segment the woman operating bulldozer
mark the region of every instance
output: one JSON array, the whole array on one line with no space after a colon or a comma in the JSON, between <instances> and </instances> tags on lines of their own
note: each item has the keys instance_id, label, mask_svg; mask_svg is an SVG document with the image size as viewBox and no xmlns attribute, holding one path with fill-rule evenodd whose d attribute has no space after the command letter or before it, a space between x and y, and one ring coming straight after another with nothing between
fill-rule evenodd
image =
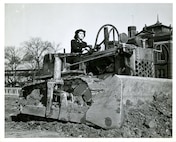
<instances>
[{"instance_id":1,"label":"woman operating bulldozer","mask_svg":"<svg viewBox=\"0 0 176 142\"><path fill-rule=\"evenodd\" d=\"M90 52L90 47L88 46L86 42L83 41L84 37L85 37L86 31L82 29L79 29L75 31L75 35L73 40L71 40L71 53L78 53L83 54L88 52L89 50Z\"/></svg>"}]
</instances>

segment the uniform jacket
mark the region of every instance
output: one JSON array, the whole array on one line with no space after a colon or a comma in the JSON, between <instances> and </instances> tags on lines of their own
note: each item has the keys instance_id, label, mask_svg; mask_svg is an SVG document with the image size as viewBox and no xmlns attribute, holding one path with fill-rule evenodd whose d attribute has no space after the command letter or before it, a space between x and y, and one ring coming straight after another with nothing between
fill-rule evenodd
<instances>
[{"instance_id":1,"label":"uniform jacket","mask_svg":"<svg viewBox=\"0 0 176 142\"><path fill-rule=\"evenodd\" d=\"M71 53L82 53L82 49L86 47L87 47L87 43L83 41L81 42L77 40L73 39L72 41L71 39Z\"/></svg>"}]
</instances>

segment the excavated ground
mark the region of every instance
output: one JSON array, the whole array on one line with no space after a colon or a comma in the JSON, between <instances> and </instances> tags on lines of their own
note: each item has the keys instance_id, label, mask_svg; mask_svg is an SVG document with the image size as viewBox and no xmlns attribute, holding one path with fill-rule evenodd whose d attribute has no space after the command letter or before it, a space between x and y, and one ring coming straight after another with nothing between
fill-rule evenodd
<instances>
[{"instance_id":1,"label":"excavated ground","mask_svg":"<svg viewBox=\"0 0 176 142\"><path fill-rule=\"evenodd\" d=\"M161 94L153 97L153 101L149 103L144 103L140 102L135 106L130 107L126 106L125 117L123 125L120 129L104 130L100 128L95 128L84 124L66 123L50 120L48 121L39 119L34 117L24 121L21 121L21 118L17 117L9 117L12 115L16 115L19 113L18 108L18 97L12 96L5 96L5 138L14 137L12 138L21 137L29 138L32 137L46 137L50 138L57 137L59 138L64 137L93 138L107 137L114 138L142 138L140 137L150 138L148 137L158 138L162 137L163 138L167 137L168 138L172 137L172 99L171 95Z\"/></svg>"}]
</instances>

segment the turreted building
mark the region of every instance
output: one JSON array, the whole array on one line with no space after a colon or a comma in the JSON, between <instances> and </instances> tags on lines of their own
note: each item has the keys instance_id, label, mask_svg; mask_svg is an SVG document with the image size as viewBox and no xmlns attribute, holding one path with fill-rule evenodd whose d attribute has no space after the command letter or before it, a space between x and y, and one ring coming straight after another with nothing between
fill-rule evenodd
<instances>
[{"instance_id":1,"label":"turreted building","mask_svg":"<svg viewBox=\"0 0 176 142\"><path fill-rule=\"evenodd\" d=\"M138 33L133 29L137 29L133 27L135 26L130 26L134 28L128 28L129 41L128 42L144 48L153 48L154 50L153 54L154 58L155 76L155 77L160 78L172 78L172 27L170 26L163 25L159 20L159 18L157 18L157 22L155 24L147 26L146 24L143 29L143 30ZM135 34L130 34L132 33L137 33Z\"/></svg>"}]
</instances>

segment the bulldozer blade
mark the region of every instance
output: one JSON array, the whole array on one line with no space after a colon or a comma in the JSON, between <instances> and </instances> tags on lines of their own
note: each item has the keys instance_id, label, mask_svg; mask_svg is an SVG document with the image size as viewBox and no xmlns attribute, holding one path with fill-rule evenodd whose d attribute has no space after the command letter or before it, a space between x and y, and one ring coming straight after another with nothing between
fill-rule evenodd
<instances>
[{"instance_id":1,"label":"bulldozer blade","mask_svg":"<svg viewBox=\"0 0 176 142\"><path fill-rule=\"evenodd\" d=\"M126 105L130 103L131 106L135 106L138 102L139 101L145 102L149 102L153 100L153 96L156 95L163 93L167 95L172 94L172 80L170 79L162 79L142 77L117 75L114 75L104 80L104 85L105 83L107 87L106 87L104 92L100 94L98 94L92 105L89 109L86 114L86 121L90 122L96 125L105 129L118 128L122 125L123 122L125 109L127 108Z\"/></svg>"}]
</instances>

